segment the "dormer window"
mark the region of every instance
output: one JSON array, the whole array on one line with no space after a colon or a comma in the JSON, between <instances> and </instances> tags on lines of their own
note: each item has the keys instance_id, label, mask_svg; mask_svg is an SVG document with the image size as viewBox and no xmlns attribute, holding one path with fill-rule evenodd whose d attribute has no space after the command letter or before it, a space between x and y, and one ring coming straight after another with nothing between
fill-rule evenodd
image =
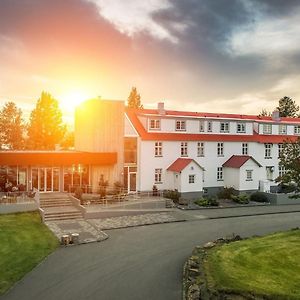
<instances>
[{"instance_id":1,"label":"dormer window","mask_svg":"<svg viewBox=\"0 0 300 300\"><path fill-rule=\"evenodd\" d=\"M295 127L294 125L294 134L300 135L300 125L296 125Z\"/></svg>"},{"instance_id":2,"label":"dormer window","mask_svg":"<svg viewBox=\"0 0 300 300\"><path fill-rule=\"evenodd\" d=\"M220 132L223 133L228 133L229 131L229 122L221 122L220 125Z\"/></svg>"},{"instance_id":3,"label":"dormer window","mask_svg":"<svg viewBox=\"0 0 300 300\"><path fill-rule=\"evenodd\" d=\"M200 132L204 132L205 129L204 122L203 120L200 120L199 130Z\"/></svg>"},{"instance_id":4,"label":"dormer window","mask_svg":"<svg viewBox=\"0 0 300 300\"><path fill-rule=\"evenodd\" d=\"M280 126L279 124L279 134L287 134L287 125L285 125L281 124Z\"/></svg>"},{"instance_id":5,"label":"dormer window","mask_svg":"<svg viewBox=\"0 0 300 300\"><path fill-rule=\"evenodd\" d=\"M272 134L272 124L263 124L263 134Z\"/></svg>"},{"instance_id":6,"label":"dormer window","mask_svg":"<svg viewBox=\"0 0 300 300\"><path fill-rule=\"evenodd\" d=\"M149 125L149 129L152 130L160 130L160 119L150 119Z\"/></svg>"},{"instance_id":7,"label":"dormer window","mask_svg":"<svg viewBox=\"0 0 300 300\"><path fill-rule=\"evenodd\" d=\"M176 120L176 131L185 131L186 129L186 121L184 120Z\"/></svg>"},{"instance_id":8,"label":"dormer window","mask_svg":"<svg viewBox=\"0 0 300 300\"><path fill-rule=\"evenodd\" d=\"M237 123L237 133L245 133L246 131L246 124L244 123Z\"/></svg>"}]
</instances>

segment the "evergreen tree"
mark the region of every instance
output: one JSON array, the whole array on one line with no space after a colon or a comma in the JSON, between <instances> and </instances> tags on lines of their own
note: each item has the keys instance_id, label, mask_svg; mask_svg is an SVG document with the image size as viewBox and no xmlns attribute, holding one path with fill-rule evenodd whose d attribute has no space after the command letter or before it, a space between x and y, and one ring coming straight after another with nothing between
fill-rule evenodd
<instances>
[{"instance_id":1,"label":"evergreen tree","mask_svg":"<svg viewBox=\"0 0 300 300\"><path fill-rule=\"evenodd\" d=\"M63 123L62 118L62 113L59 107L58 101L51 96L51 94L44 92L42 92L40 99L38 99L35 109L31 112L29 125L28 130L28 148L30 149L51 150L55 149L55 144L60 144L63 140L66 131L66 127Z\"/></svg>"},{"instance_id":2,"label":"evergreen tree","mask_svg":"<svg viewBox=\"0 0 300 300\"><path fill-rule=\"evenodd\" d=\"M143 107L143 105L141 103L141 99L140 94L138 94L136 87L132 87L132 89L128 98L128 107L131 108L135 108L142 109Z\"/></svg>"},{"instance_id":3,"label":"evergreen tree","mask_svg":"<svg viewBox=\"0 0 300 300\"><path fill-rule=\"evenodd\" d=\"M297 112L299 111L299 107L294 100L293 100L289 97L285 96L279 100L279 105L276 109L279 111L280 115L280 117L297 117Z\"/></svg>"},{"instance_id":4,"label":"evergreen tree","mask_svg":"<svg viewBox=\"0 0 300 300\"><path fill-rule=\"evenodd\" d=\"M271 116L271 114L272 113L268 112L264 107L259 114L258 116Z\"/></svg>"},{"instance_id":5,"label":"evergreen tree","mask_svg":"<svg viewBox=\"0 0 300 300\"><path fill-rule=\"evenodd\" d=\"M18 108L14 102L8 102L7 101L0 112L0 145L1 149L6 149L19 150L24 148L24 133L25 127L24 122L22 118L22 110Z\"/></svg>"}]
</instances>

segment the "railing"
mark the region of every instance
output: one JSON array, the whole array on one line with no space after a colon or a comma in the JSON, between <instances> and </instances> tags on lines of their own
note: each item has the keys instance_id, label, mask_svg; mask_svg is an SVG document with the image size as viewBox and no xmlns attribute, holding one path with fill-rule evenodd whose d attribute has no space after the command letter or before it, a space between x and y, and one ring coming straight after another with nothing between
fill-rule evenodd
<instances>
[{"instance_id":1,"label":"railing","mask_svg":"<svg viewBox=\"0 0 300 300\"><path fill-rule=\"evenodd\" d=\"M33 192L20 191L16 192L0 192L0 205L5 204L21 204L35 202L35 193Z\"/></svg>"}]
</instances>

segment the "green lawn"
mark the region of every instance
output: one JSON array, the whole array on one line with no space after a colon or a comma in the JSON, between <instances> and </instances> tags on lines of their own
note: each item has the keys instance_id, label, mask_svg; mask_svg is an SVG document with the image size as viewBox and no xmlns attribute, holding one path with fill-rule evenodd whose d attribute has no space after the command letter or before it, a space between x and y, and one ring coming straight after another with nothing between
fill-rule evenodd
<instances>
[{"instance_id":1,"label":"green lawn","mask_svg":"<svg viewBox=\"0 0 300 300\"><path fill-rule=\"evenodd\" d=\"M35 213L26 213L14 214L0 215L0 296L16 282L22 278L25 274L31 270L58 246L58 240L49 230L45 225L41 223L39 214L34 212Z\"/></svg>"},{"instance_id":2,"label":"green lawn","mask_svg":"<svg viewBox=\"0 0 300 300\"><path fill-rule=\"evenodd\" d=\"M209 252L205 266L208 276L208 283L210 287L220 290L232 291L244 293L254 293L259 295L266 296L270 299L300 299L300 230L293 230L286 232L273 234L268 236L249 239L224 245L213 249Z\"/></svg>"}]
</instances>

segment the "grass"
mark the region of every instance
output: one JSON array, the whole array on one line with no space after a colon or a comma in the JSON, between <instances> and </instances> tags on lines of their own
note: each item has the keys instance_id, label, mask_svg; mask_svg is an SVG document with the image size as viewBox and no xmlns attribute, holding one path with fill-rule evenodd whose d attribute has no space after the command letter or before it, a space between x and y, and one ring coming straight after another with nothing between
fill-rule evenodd
<instances>
[{"instance_id":1,"label":"grass","mask_svg":"<svg viewBox=\"0 0 300 300\"><path fill-rule=\"evenodd\" d=\"M254 294L266 297L269 299L300 299L300 257L299 253L300 245L300 230L292 230L287 232L277 233L263 237L253 238L220 246L209 251L205 266L208 276L208 284L210 288L242 294Z\"/></svg>"},{"instance_id":2,"label":"grass","mask_svg":"<svg viewBox=\"0 0 300 300\"><path fill-rule=\"evenodd\" d=\"M23 277L27 273L31 270L58 246L58 240L49 230L45 225L41 223L39 214L35 212L33 213L26 213L14 214L0 215L0 295L5 293L12 285Z\"/></svg>"}]
</instances>

